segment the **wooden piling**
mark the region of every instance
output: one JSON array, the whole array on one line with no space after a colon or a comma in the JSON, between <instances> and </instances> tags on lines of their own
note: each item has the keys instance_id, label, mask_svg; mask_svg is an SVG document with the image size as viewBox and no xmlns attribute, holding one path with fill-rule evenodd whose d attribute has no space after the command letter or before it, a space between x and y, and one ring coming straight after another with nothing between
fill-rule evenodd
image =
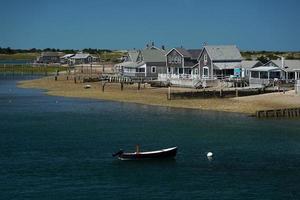
<instances>
[{"instance_id":1,"label":"wooden piling","mask_svg":"<svg viewBox=\"0 0 300 200\"><path fill-rule=\"evenodd\" d=\"M123 91L123 81L121 81L121 91Z\"/></svg>"},{"instance_id":2,"label":"wooden piling","mask_svg":"<svg viewBox=\"0 0 300 200\"><path fill-rule=\"evenodd\" d=\"M170 100L171 100L171 87L169 85L168 90L167 99Z\"/></svg>"}]
</instances>

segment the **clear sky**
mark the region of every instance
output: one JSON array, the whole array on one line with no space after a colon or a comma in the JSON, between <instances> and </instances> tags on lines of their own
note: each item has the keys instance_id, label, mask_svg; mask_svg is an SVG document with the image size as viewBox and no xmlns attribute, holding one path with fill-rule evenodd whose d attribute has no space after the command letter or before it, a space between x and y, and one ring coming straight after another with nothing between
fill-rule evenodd
<instances>
[{"instance_id":1,"label":"clear sky","mask_svg":"<svg viewBox=\"0 0 300 200\"><path fill-rule=\"evenodd\" d=\"M88 48L101 48L118 49L141 48L145 46L146 42L153 41L159 46L163 44L169 47L183 46L187 48L200 48L204 42L211 44L236 44L241 50L300 50L300 0L166 0L45 0L0 0L0 46L15 48L73 48L77 49Z\"/></svg>"}]
</instances>

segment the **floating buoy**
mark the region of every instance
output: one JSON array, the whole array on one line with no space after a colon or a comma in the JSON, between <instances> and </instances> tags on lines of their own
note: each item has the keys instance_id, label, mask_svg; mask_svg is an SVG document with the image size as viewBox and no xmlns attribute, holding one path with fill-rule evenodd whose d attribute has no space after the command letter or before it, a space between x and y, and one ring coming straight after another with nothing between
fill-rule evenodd
<instances>
[{"instance_id":1,"label":"floating buoy","mask_svg":"<svg viewBox=\"0 0 300 200\"><path fill-rule=\"evenodd\" d=\"M208 159L209 158L213 157L213 153L212 152L208 152L207 155Z\"/></svg>"},{"instance_id":2,"label":"floating buoy","mask_svg":"<svg viewBox=\"0 0 300 200\"><path fill-rule=\"evenodd\" d=\"M84 88L87 89L91 88L91 85L85 85Z\"/></svg>"}]
</instances>

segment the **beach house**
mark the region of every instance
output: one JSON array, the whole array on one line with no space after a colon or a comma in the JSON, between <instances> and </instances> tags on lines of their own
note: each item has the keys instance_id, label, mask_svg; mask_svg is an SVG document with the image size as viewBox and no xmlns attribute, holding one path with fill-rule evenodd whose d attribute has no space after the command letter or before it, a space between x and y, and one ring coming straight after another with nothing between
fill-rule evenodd
<instances>
[{"instance_id":1,"label":"beach house","mask_svg":"<svg viewBox=\"0 0 300 200\"><path fill-rule=\"evenodd\" d=\"M79 52L74 55L70 57L69 58L70 63L74 65L81 64L89 64L94 62L98 62L99 60L99 58L88 53Z\"/></svg>"},{"instance_id":2,"label":"beach house","mask_svg":"<svg viewBox=\"0 0 300 200\"><path fill-rule=\"evenodd\" d=\"M165 57L166 51L162 48L155 47L153 42L151 45L147 45L145 49L139 50L128 51L127 55L122 63L119 63L115 65L115 69L118 74L125 77L135 78L152 79L157 79L159 73L166 73L166 62Z\"/></svg>"},{"instance_id":3,"label":"beach house","mask_svg":"<svg viewBox=\"0 0 300 200\"><path fill-rule=\"evenodd\" d=\"M65 54L61 52L42 52L40 56L37 58L36 62L39 63L47 64L54 63L60 63L60 58Z\"/></svg>"},{"instance_id":4,"label":"beach house","mask_svg":"<svg viewBox=\"0 0 300 200\"><path fill-rule=\"evenodd\" d=\"M199 64L198 63L197 59L201 51L201 49L186 49L182 47L178 48L173 48L167 52L165 56L166 62L166 69L168 70L164 70L163 73L158 74L158 81L164 82L168 82L174 85L176 85L184 87L193 87L193 80L195 75L193 72L193 67L194 67Z\"/></svg>"},{"instance_id":5,"label":"beach house","mask_svg":"<svg viewBox=\"0 0 300 200\"><path fill-rule=\"evenodd\" d=\"M250 70L257 67L263 66L263 63L259 61L255 60L243 60L241 63L241 76L240 74L241 78L243 78L248 79L250 75Z\"/></svg>"},{"instance_id":6,"label":"beach house","mask_svg":"<svg viewBox=\"0 0 300 200\"><path fill-rule=\"evenodd\" d=\"M265 64L265 66L271 66L280 68L284 71L284 75L283 75L282 79L288 81L293 82L300 79L300 60L287 60L282 57L282 59L276 60L272 60Z\"/></svg>"},{"instance_id":7,"label":"beach house","mask_svg":"<svg viewBox=\"0 0 300 200\"><path fill-rule=\"evenodd\" d=\"M225 79L235 75L235 74L239 73L242 66L242 61L243 59L238 48L234 45L205 45L202 50L199 56L198 61L198 65L193 68L194 74L198 74L199 78L204 79L208 79L212 80L217 79Z\"/></svg>"}]
</instances>

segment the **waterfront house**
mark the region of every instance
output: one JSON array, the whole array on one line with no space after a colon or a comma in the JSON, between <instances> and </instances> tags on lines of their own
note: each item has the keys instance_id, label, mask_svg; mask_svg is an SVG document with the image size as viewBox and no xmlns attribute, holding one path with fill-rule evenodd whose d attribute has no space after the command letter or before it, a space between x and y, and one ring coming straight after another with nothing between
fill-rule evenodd
<instances>
[{"instance_id":1,"label":"waterfront house","mask_svg":"<svg viewBox=\"0 0 300 200\"><path fill-rule=\"evenodd\" d=\"M63 64L70 64L70 58L74 56L76 54L67 54L65 55L60 57L60 63Z\"/></svg>"},{"instance_id":2,"label":"waterfront house","mask_svg":"<svg viewBox=\"0 0 300 200\"><path fill-rule=\"evenodd\" d=\"M133 78L153 79L157 79L159 73L165 73L166 69L165 50L154 46L153 42L152 45L147 45L145 49L139 50L128 51L127 55L125 58L124 62L115 65L115 69L118 74L122 76Z\"/></svg>"},{"instance_id":3,"label":"waterfront house","mask_svg":"<svg viewBox=\"0 0 300 200\"><path fill-rule=\"evenodd\" d=\"M167 82L172 83L170 84L175 85L183 87L194 87L194 82L195 74L193 74L193 67L194 67L198 65L198 61L197 60L199 55L201 51L201 49L187 49L180 47L182 48L173 48L166 53L166 66L167 70L162 73L158 74L158 81Z\"/></svg>"},{"instance_id":4,"label":"waterfront house","mask_svg":"<svg viewBox=\"0 0 300 200\"><path fill-rule=\"evenodd\" d=\"M212 79L210 80L219 79L225 79L235 75L235 69L242 69L242 63L241 63L243 59L238 48L234 45L227 45L217 46L209 45L205 45L202 50L199 56L198 61L198 65L193 68L194 74L198 74L199 78L204 79Z\"/></svg>"},{"instance_id":5,"label":"waterfront house","mask_svg":"<svg viewBox=\"0 0 300 200\"><path fill-rule=\"evenodd\" d=\"M71 64L75 65L78 64L89 64L94 62L98 62L99 60L99 58L88 53L79 52L69 58Z\"/></svg>"},{"instance_id":6,"label":"waterfront house","mask_svg":"<svg viewBox=\"0 0 300 200\"><path fill-rule=\"evenodd\" d=\"M49 64L54 63L60 63L60 57L64 55L63 54L62 52L42 52L40 56L37 59L37 63Z\"/></svg>"},{"instance_id":7,"label":"waterfront house","mask_svg":"<svg viewBox=\"0 0 300 200\"><path fill-rule=\"evenodd\" d=\"M182 48L174 48L169 51L166 55L167 73L169 76L178 75L178 77L187 78L192 74L192 70L195 65L197 65L197 59L201 51L201 49L191 49L187 50L181 47Z\"/></svg>"},{"instance_id":8,"label":"waterfront house","mask_svg":"<svg viewBox=\"0 0 300 200\"><path fill-rule=\"evenodd\" d=\"M265 66L272 66L281 68L284 72L285 72L283 77L282 78L283 80L295 82L293 81L298 80L300 79L300 60L287 60L283 58L279 60L272 60L265 64Z\"/></svg>"},{"instance_id":9,"label":"waterfront house","mask_svg":"<svg viewBox=\"0 0 300 200\"><path fill-rule=\"evenodd\" d=\"M259 61L255 60L243 60L241 63L241 72L240 77L242 78L246 78L248 79L250 75L250 71L253 67L254 68L258 67L263 66L263 63Z\"/></svg>"},{"instance_id":10,"label":"waterfront house","mask_svg":"<svg viewBox=\"0 0 300 200\"><path fill-rule=\"evenodd\" d=\"M276 66L272 66L268 65L270 66L262 66L253 68L248 71L250 71L250 75L249 80L250 87L264 87L273 84L279 80L283 79L285 73L283 69L280 67Z\"/></svg>"}]
</instances>

